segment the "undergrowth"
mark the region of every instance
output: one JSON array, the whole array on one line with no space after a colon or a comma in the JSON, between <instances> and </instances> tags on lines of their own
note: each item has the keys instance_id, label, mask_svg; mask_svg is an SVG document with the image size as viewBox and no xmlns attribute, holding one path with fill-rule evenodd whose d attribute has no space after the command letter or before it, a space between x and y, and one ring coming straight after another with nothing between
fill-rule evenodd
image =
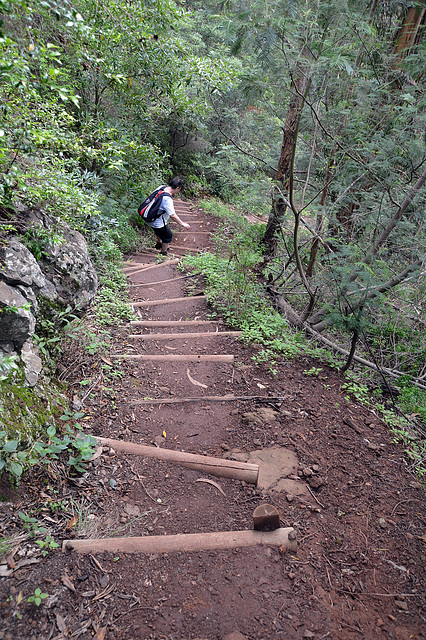
<instances>
[{"instance_id":1,"label":"undergrowth","mask_svg":"<svg viewBox=\"0 0 426 640\"><path fill-rule=\"evenodd\" d=\"M227 324L242 331L244 341L260 345L254 361L269 363L271 371L275 374L279 355L289 358L308 356L326 363L333 367L341 367L341 361L335 354L308 339L304 332L291 327L285 318L272 307L261 281L261 269L262 257L260 249L264 226L260 224L249 224L242 215L214 199L199 202L201 208L221 219L215 238L216 254L206 253L185 257L183 265L203 272L206 280L205 290L207 299ZM360 403L369 406L380 412L394 439L403 443L408 458L411 462L411 469L422 478L426 473L426 445L421 424L426 424L426 392L403 379L399 383L398 407L395 411L390 409L377 397L373 397L365 381L373 375L371 371L357 371L346 372L342 390Z\"/></svg>"}]
</instances>

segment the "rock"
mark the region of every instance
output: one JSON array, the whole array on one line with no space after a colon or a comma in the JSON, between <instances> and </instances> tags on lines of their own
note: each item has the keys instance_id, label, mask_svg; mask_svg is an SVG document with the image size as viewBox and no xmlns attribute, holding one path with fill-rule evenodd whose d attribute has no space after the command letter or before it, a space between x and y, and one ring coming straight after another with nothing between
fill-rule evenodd
<instances>
[{"instance_id":1,"label":"rock","mask_svg":"<svg viewBox=\"0 0 426 640\"><path fill-rule=\"evenodd\" d=\"M96 292L98 282L96 273L92 264L84 237L78 232L70 228L65 222L56 220L51 218L40 210L34 209L23 212L22 216L28 226L37 227L42 231L46 232L47 239L55 237L54 241L44 241L42 255L38 261L39 266L46 281L41 295L50 299L52 294L61 305L84 311L88 307ZM37 289L36 293L38 298L41 291Z\"/></svg>"},{"instance_id":2,"label":"rock","mask_svg":"<svg viewBox=\"0 0 426 640\"><path fill-rule=\"evenodd\" d=\"M255 426L261 426L267 423L275 422L278 418L280 414L275 410L271 408L267 407L262 407L253 411L242 414L242 420L247 424L252 424Z\"/></svg>"},{"instance_id":3,"label":"rock","mask_svg":"<svg viewBox=\"0 0 426 640\"><path fill-rule=\"evenodd\" d=\"M247 640L246 636L245 636L237 630L223 637L223 640Z\"/></svg>"},{"instance_id":4,"label":"rock","mask_svg":"<svg viewBox=\"0 0 426 640\"><path fill-rule=\"evenodd\" d=\"M8 285L4 282L0 281L0 332L2 337L2 341L14 343L14 348L19 348L33 335L35 328L36 320L31 311L27 308L29 304L28 300L15 288Z\"/></svg>"},{"instance_id":5,"label":"rock","mask_svg":"<svg viewBox=\"0 0 426 640\"><path fill-rule=\"evenodd\" d=\"M26 382L31 387L35 386L42 370L42 359L37 355L38 351L33 346L31 340L27 340L22 347L21 354L21 359L24 364L24 370Z\"/></svg>"},{"instance_id":6,"label":"rock","mask_svg":"<svg viewBox=\"0 0 426 640\"><path fill-rule=\"evenodd\" d=\"M0 277L7 284L14 287L21 285L32 288L35 292L41 290L46 284L46 280L33 254L23 245L16 238L12 237L8 242L8 244L0 249Z\"/></svg>"},{"instance_id":7,"label":"rock","mask_svg":"<svg viewBox=\"0 0 426 640\"><path fill-rule=\"evenodd\" d=\"M0 352L9 355L21 352L26 382L30 386L36 386L42 368L42 362L31 341L40 311L47 317L57 312L60 307L83 311L88 307L96 292L97 286L97 276L90 258L85 240L81 234L70 229L65 223L56 221L39 211L27 210L22 206L18 207L22 228L38 228L46 232L40 234L42 250L39 262L30 250L15 237L9 237L6 244L0 247ZM56 242L49 241L56 236L60 240Z\"/></svg>"},{"instance_id":8,"label":"rock","mask_svg":"<svg viewBox=\"0 0 426 640\"><path fill-rule=\"evenodd\" d=\"M395 604L397 608L403 611L408 611L408 603L402 600L395 600Z\"/></svg>"},{"instance_id":9,"label":"rock","mask_svg":"<svg viewBox=\"0 0 426 640\"><path fill-rule=\"evenodd\" d=\"M378 523L379 525L382 529L386 529L387 527L387 523L385 519L383 518L379 518Z\"/></svg>"},{"instance_id":10,"label":"rock","mask_svg":"<svg viewBox=\"0 0 426 640\"><path fill-rule=\"evenodd\" d=\"M138 505L130 504L125 504L124 509L124 510L128 515L137 517L140 516L140 509Z\"/></svg>"},{"instance_id":11,"label":"rock","mask_svg":"<svg viewBox=\"0 0 426 640\"><path fill-rule=\"evenodd\" d=\"M324 485L325 484L325 480L320 476L312 476L307 479L307 481L310 487L316 489Z\"/></svg>"},{"instance_id":12,"label":"rock","mask_svg":"<svg viewBox=\"0 0 426 640\"><path fill-rule=\"evenodd\" d=\"M315 637L315 634L308 630L305 630L303 637L305 639L311 639Z\"/></svg>"},{"instance_id":13,"label":"rock","mask_svg":"<svg viewBox=\"0 0 426 640\"><path fill-rule=\"evenodd\" d=\"M275 489L276 483L286 477L297 469L298 463L295 453L291 450L279 447L274 447L262 449L257 451L251 452L247 462L259 465L258 488L267 490L272 487ZM292 490L286 490L287 493L297 494ZM286 488L280 488L279 491L284 491Z\"/></svg>"}]
</instances>

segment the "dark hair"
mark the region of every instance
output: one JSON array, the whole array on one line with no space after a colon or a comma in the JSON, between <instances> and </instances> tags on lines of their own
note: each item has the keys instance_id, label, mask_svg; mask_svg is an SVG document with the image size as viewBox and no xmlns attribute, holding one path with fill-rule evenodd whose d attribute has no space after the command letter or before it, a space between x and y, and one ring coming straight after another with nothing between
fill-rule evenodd
<instances>
[{"instance_id":1,"label":"dark hair","mask_svg":"<svg viewBox=\"0 0 426 640\"><path fill-rule=\"evenodd\" d=\"M172 188L173 189L182 188L183 184L183 180L179 177L174 177L169 181L168 186Z\"/></svg>"}]
</instances>

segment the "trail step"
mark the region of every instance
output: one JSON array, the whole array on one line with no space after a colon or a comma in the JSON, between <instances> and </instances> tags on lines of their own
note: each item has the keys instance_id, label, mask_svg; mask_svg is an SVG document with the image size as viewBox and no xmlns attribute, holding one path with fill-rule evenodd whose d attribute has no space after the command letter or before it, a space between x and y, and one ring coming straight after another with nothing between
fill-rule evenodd
<instances>
[{"instance_id":1,"label":"trail step","mask_svg":"<svg viewBox=\"0 0 426 640\"><path fill-rule=\"evenodd\" d=\"M185 302L197 300L205 300L205 295L199 295L197 296L188 296L179 298L159 300L155 300L149 301L150 300L130 302L133 307L139 308L137 307L159 306L160 305L181 302Z\"/></svg>"},{"instance_id":2,"label":"trail step","mask_svg":"<svg viewBox=\"0 0 426 640\"><path fill-rule=\"evenodd\" d=\"M140 269L146 268L152 266L152 263L132 263L134 264L130 264L121 270L125 273L129 273L135 270Z\"/></svg>"},{"instance_id":3,"label":"trail step","mask_svg":"<svg viewBox=\"0 0 426 640\"><path fill-rule=\"evenodd\" d=\"M96 437L98 442L113 448L117 452L125 453L138 456L153 458L180 465L217 476L242 480L251 483L256 484L258 479L259 471L259 465L255 464L180 451L171 449L146 445L127 441L101 437Z\"/></svg>"},{"instance_id":4,"label":"trail step","mask_svg":"<svg viewBox=\"0 0 426 640\"><path fill-rule=\"evenodd\" d=\"M128 339L153 340L158 340L181 339L181 340L188 339L196 339L200 337L214 337L227 336L238 337L242 335L242 331L224 331L220 332L212 331L207 332L201 332L187 333L183 332L179 333L145 334L132 334L127 336Z\"/></svg>"},{"instance_id":5,"label":"trail step","mask_svg":"<svg viewBox=\"0 0 426 640\"><path fill-rule=\"evenodd\" d=\"M136 287L160 285L165 283L177 281L185 279L190 279L188 278L199 276L197 275L201 275L197 271L197 273L163 280L159 281L152 282L138 283L130 283L130 286Z\"/></svg>"},{"instance_id":6,"label":"trail step","mask_svg":"<svg viewBox=\"0 0 426 640\"><path fill-rule=\"evenodd\" d=\"M221 532L216 532L154 536L90 539L78 539L64 540L62 546L62 552L73 550L84 554L88 553L95 554L100 552L123 553L139 553L152 554L191 551L221 550L262 545L272 545L293 551L297 550L296 534L293 528L289 527L267 532L250 530Z\"/></svg>"},{"instance_id":7,"label":"trail step","mask_svg":"<svg viewBox=\"0 0 426 640\"><path fill-rule=\"evenodd\" d=\"M166 266L171 266L179 263L181 259L182 258L174 258L176 259L167 260L163 262L157 263L153 263L148 266L146 266L143 268L135 268L128 272L122 271L127 275L133 275L143 271L144 272L153 269Z\"/></svg>"},{"instance_id":8,"label":"trail step","mask_svg":"<svg viewBox=\"0 0 426 640\"><path fill-rule=\"evenodd\" d=\"M178 397L158 398L139 400L127 400L128 404L137 406L144 405L180 404L185 403L208 402L225 402L248 401L263 403L276 403L284 401L284 397L247 396L235 396L231 394L223 396L205 396L183 397Z\"/></svg>"},{"instance_id":9,"label":"trail step","mask_svg":"<svg viewBox=\"0 0 426 640\"><path fill-rule=\"evenodd\" d=\"M179 320L175 321L169 320L142 320L140 321L130 321L131 326L161 327L183 326L181 327L190 326L212 324L220 322L216 320L185 320L187 321Z\"/></svg>"},{"instance_id":10,"label":"trail step","mask_svg":"<svg viewBox=\"0 0 426 640\"><path fill-rule=\"evenodd\" d=\"M111 354L109 358L116 358L129 360L161 362L216 362L234 364L234 355L208 355L176 354L155 355L123 354Z\"/></svg>"},{"instance_id":11,"label":"trail step","mask_svg":"<svg viewBox=\"0 0 426 640\"><path fill-rule=\"evenodd\" d=\"M204 250L205 249L200 249L188 247L178 246L172 244L169 249L169 251L173 253L173 251L177 250L180 251L190 251L198 253Z\"/></svg>"}]
</instances>

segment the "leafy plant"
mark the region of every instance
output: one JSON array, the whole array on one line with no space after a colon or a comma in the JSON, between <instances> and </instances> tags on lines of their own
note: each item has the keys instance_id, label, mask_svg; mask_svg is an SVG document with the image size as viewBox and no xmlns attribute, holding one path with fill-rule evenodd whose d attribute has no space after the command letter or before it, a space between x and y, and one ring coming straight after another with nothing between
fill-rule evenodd
<instances>
[{"instance_id":1,"label":"leafy plant","mask_svg":"<svg viewBox=\"0 0 426 640\"><path fill-rule=\"evenodd\" d=\"M32 516L23 512L19 511L17 516L24 522L23 527L29 534L30 538L34 538L39 535L47 533L47 529L39 525L38 520Z\"/></svg>"},{"instance_id":2,"label":"leafy plant","mask_svg":"<svg viewBox=\"0 0 426 640\"><path fill-rule=\"evenodd\" d=\"M366 405L370 404L370 394L369 389L367 385L363 384L356 379L352 379L342 384L342 390L347 392L355 398L359 402Z\"/></svg>"},{"instance_id":3,"label":"leafy plant","mask_svg":"<svg viewBox=\"0 0 426 640\"><path fill-rule=\"evenodd\" d=\"M44 557L48 556L49 551L58 548L59 546L50 535L46 535L45 539L40 539L34 542L39 546L39 547L41 551L41 555Z\"/></svg>"},{"instance_id":4,"label":"leafy plant","mask_svg":"<svg viewBox=\"0 0 426 640\"><path fill-rule=\"evenodd\" d=\"M28 601L29 603L33 603L38 607L41 605L43 600L47 598L48 598L48 594L43 592L40 588L36 588L33 595L32 595L28 597Z\"/></svg>"},{"instance_id":5,"label":"leafy plant","mask_svg":"<svg viewBox=\"0 0 426 640\"><path fill-rule=\"evenodd\" d=\"M19 440L8 440L6 431L0 431L0 474L4 471L8 471L15 479L19 479L23 473L24 469L27 464L32 464L35 459L31 454L31 452L19 449L20 444Z\"/></svg>"},{"instance_id":6,"label":"leafy plant","mask_svg":"<svg viewBox=\"0 0 426 640\"><path fill-rule=\"evenodd\" d=\"M18 355L15 353L9 356L0 355L0 380L6 380L15 373L18 369L18 363L17 365Z\"/></svg>"},{"instance_id":7,"label":"leafy plant","mask_svg":"<svg viewBox=\"0 0 426 640\"><path fill-rule=\"evenodd\" d=\"M318 376L323 369L324 368L316 367L312 367L311 369L302 371L304 372L302 373L307 376Z\"/></svg>"}]
</instances>

